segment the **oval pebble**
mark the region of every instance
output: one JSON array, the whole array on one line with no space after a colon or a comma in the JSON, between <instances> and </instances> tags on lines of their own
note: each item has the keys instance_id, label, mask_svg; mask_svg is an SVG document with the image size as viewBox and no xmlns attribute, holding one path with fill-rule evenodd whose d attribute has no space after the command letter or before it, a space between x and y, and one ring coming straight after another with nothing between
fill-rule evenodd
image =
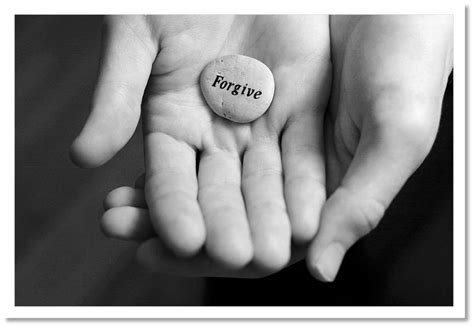
<instances>
[{"instance_id":1,"label":"oval pebble","mask_svg":"<svg viewBox=\"0 0 474 327\"><path fill-rule=\"evenodd\" d=\"M269 68L263 63L253 58L242 55L229 55L214 60L207 65L202 72L200 78L200 84L203 95L210 108L218 115L234 122L241 123L247 123L252 121L263 115L270 105L273 99L275 86L273 75Z\"/></svg>"}]
</instances>

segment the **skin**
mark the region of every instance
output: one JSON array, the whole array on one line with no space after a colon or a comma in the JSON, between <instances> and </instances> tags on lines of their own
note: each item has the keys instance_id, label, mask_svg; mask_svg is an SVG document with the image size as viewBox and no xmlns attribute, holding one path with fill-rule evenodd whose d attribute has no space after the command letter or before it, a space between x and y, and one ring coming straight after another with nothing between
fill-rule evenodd
<instances>
[{"instance_id":1,"label":"skin","mask_svg":"<svg viewBox=\"0 0 474 327\"><path fill-rule=\"evenodd\" d=\"M310 272L317 278L324 281L333 281L347 250L359 239L375 228L393 199L407 180L421 164L428 154L434 142L439 125L443 95L452 66L452 16L423 15L404 16L332 16L330 24L334 81L325 126L327 185L329 197L323 207L319 230L308 251L306 260Z\"/></svg>"},{"instance_id":2,"label":"skin","mask_svg":"<svg viewBox=\"0 0 474 327\"><path fill-rule=\"evenodd\" d=\"M333 80L329 104L324 123L324 158L326 169L325 187L329 196L323 205L316 234L307 248L304 241L299 249L293 248L292 263L305 256L309 271L320 281L330 281L334 280L345 253L357 240L375 228L392 200L409 177L420 165L431 149L439 125L442 97L452 65L452 16L333 16L330 20L331 58L333 66ZM140 181L135 188L120 188L111 192L106 199L107 210L103 218L103 229L108 235L130 240L143 240L152 236L153 232L148 217L147 202L141 194ZM194 276L260 277L267 274L254 269L254 264L241 269L229 271L204 252L190 259L178 258L155 238L154 248L138 253L140 261L146 266L159 271Z\"/></svg>"},{"instance_id":3,"label":"skin","mask_svg":"<svg viewBox=\"0 0 474 327\"><path fill-rule=\"evenodd\" d=\"M143 120L146 171L144 192L152 228L158 237L145 241L138 250L138 259L150 267L154 265L150 257L162 244L177 258L190 258L204 252L213 262L229 271L237 271L249 265L262 272L275 272L287 265L291 255L291 244L307 244L316 235L321 208L326 198L323 130L324 112L327 105L331 82L329 27L327 16L115 16L106 18L101 69L94 98L92 112L81 133L72 145L72 159L81 166L96 167L109 159L129 140L135 129L141 112ZM199 75L206 64L218 57L237 53L259 59L272 70L277 87L272 104L267 113L251 123L241 124L230 122L215 115L206 104L199 87ZM105 218L104 230L114 229L113 225Z\"/></svg>"}]
</instances>

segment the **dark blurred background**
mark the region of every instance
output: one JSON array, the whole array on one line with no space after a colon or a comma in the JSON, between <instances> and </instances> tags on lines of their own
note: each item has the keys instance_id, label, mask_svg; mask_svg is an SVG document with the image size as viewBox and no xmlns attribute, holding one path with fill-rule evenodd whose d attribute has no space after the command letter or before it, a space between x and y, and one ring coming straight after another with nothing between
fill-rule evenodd
<instances>
[{"instance_id":1,"label":"dark blurred background","mask_svg":"<svg viewBox=\"0 0 474 327\"><path fill-rule=\"evenodd\" d=\"M268 278L253 280L183 278L149 273L134 263L135 244L106 238L100 232L98 219L102 213L101 199L113 188L131 184L143 170L141 130L137 132L125 149L103 167L85 171L74 166L68 158L68 147L81 128L87 117L98 68L102 16L17 16L15 20L15 100L15 302L17 306L140 305L411 305L452 305L453 275L452 248L452 76L446 90L440 130L432 152L396 198L376 230L357 243L349 252L334 283L324 284L312 279L302 262Z\"/></svg>"}]
</instances>

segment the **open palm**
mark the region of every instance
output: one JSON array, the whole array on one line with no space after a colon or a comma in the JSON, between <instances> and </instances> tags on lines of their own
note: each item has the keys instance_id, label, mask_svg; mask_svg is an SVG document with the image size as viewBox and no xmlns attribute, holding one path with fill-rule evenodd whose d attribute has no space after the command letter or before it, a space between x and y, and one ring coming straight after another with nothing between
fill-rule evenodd
<instances>
[{"instance_id":1,"label":"open palm","mask_svg":"<svg viewBox=\"0 0 474 327\"><path fill-rule=\"evenodd\" d=\"M422 162L432 146L439 124L442 96L452 65L452 18L448 16L332 16L330 24L333 71L333 78L330 103L325 119L325 150L327 190L330 196L322 209L319 229L306 254L308 266L313 275L323 281L333 281L348 248L377 225L392 200L408 178ZM123 206L147 207L138 182L137 189L121 188L111 192L106 202L111 209L105 215L106 220L113 220L114 216L125 218L119 234L126 239L137 238L146 238L151 228L139 223L137 209ZM160 265L154 267L162 271L174 267L176 272L184 274L190 271L205 276L215 275L210 265L196 259L192 265L174 258L162 251L156 256ZM140 208L145 216L148 212Z\"/></svg>"},{"instance_id":2,"label":"open palm","mask_svg":"<svg viewBox=\"0 0 474 327\"><path fill-rule=\"evenodd\" d=\"M314 237L318 227L319 212L326 198L323 139L323 123L330 83L328 17L262 16L196 16L149 17L113 17L108 20L104 56L91 117L73 146L76 161L85 166L95 166L107 160L124 145L133 132L138 120L142 98L146 171L145 194L150 218L142 219L144 226L151 223L158 236L143 243L138 252L139 260L152 267L158 250L170 250L177 259L190 256L229 271L246 266L264 272L278 271L290 261L292 242L303 246ZM273 72L276 86L274 100L266 114L250 124L237 124L214 115L204 101L199 88L199 74L207 63L216 58L228 54L243 54L264 62ZM104 216L105 229L114 234L121 230L123 221L115 218L118 212ZM128 211L132 205L144 206L138 203L128 203ZM149 229L133 228L136 233ZM199 252L204 244L206 250Z\"/></svg>"}]
</instances>

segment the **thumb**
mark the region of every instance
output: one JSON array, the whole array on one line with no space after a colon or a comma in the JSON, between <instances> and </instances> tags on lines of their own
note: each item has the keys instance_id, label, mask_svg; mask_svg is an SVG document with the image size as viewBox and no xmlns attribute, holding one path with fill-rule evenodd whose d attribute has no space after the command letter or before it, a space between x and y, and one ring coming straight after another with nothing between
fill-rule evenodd
<instances>
[{"instance_id":1,"label":"thumb","mask_svg":"<svg viewBox=\"0 0 474 327\"><path fill-rule=\"evenodd\" d=\"M376 227L390 203L409 177L417 168L427 155L433 143L439 123L440 110L433 110L433 105L422 108L399 108L388 115L377 113L377 117L369 117L362 128L360 142L353 159L340 185L327 201L322 210L320 228L308 251L307 258L308 268L314 277L322 281L333 281L338 271L346 251L360 238Z\"/></svg>"},{"instance_id":2,"label":"thumb","mask_svg":"<svg viewBox=\"0 0 474 327\"><path fill-rule=\"evenodd\" d=\"M157 51L157 46L147 37L149 33L145 23L138 17L134 16L120 17L106 17L103 32L103 46L102 50L99 75L93 98L91 112L81 132L70 148L71 160L79 166L88 168L102 165L110 159L126 144L133 134L139 121L141 103L144 92Z\"/></svg>"}]
</instances>

